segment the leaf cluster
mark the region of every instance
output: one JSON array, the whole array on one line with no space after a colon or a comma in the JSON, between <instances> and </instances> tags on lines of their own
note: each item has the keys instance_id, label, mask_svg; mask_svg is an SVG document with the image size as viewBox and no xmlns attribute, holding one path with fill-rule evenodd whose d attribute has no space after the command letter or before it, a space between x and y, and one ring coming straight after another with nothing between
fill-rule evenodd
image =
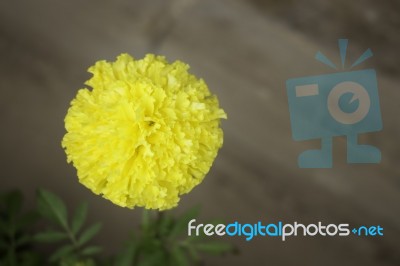
<instances>
[{"instance_id":1,"label":"leaf cluster","mask_svg":"<svg viewBox=\"0 0 400 266\"><path fill-rule=\"evenodd\" d=\"M200 265L204 264L202 258L205 253L213 255L221 255L236 251L231 244L219 241L210 241L204 235L196 236L187 236L187 226L189 221L198 217L200 208L195 206L176 218L166 212L159 212L155 213L145 210L143 211L140 235L131 234L131 238L126 244L124 248L117 258L115 265L122 266L138 265L141 266L177 266Z\"/></svg>"},{"instance_id":2,"label":"leaf cluster","mask_svg":"<svg viewBox=\"0 0 400 266\"><path fill-rule=\"evenodd\" d=\"M229 253L234 251L233 245L223 242L210 240L204 236L187 236L187 226L190 220L197 218L200 211L200 207L195 207L176 217L167 212L155 212L144 210L139 230L133 230L128 240L118 253L109 257L102 256L102 247L92 244L94 238L100 231L102 223L87 224L88 210L88 203L81 203L70 215L64 201L56 195L44 189L38 189L36 196L36 209L27 212L23 212L23 195L19 190L13 190L0 194L0 266L37 266L48 265L71 266L92 266L96 265L113 266L175 266L202 265L204 254L219 255ZM38 220L42 220L46 225L44 229L38 230L35 226ZM40 251L44 247L51 252Z\"/></svg>"}]
</instances>

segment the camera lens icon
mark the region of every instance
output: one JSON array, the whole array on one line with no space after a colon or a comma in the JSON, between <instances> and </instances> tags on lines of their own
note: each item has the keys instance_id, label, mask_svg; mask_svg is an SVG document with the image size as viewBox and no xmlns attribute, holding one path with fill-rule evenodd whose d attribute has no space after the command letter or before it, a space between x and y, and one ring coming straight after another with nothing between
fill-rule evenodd
<instances>
[{"instance_id":1,"label":"camera lens icon","mask_svg":"<svg viewBox=\"0 0 400 266\"><path fill-rule=\"evenodd\" d=\"M371 145L358 143L358 134L382 131L382 120L379 101L378 87L375 69L364 69L362 70L353 70L320 75L288 79L286 82L292 137L295 141L301 141L317 139L321 139L321 148L303 151L298 157L298 164L300 168L331 168L333 163L332 152L332 138L338 136L347 136L347 163L379 163L381 159L381 153L379 149ZM346 55L348 43L348 39L338 39L342 69L346 69ZM337 71L338 67L319 50L314 58ZM359 65L373 55L371 50L367 49L355 62L351 64L350 69Z\"/></svg>"},{"instance_id":2,"label":"camera lens icon","mask_svg":"<svg viewBox=\"0 0 400 266\"><path fill-rule=\"evenodd\" d=\"M376 75L375 70L371 69L360 70L288 79L286 85L287 89L290 118L293 139L297 141L321 139L321 148L316 150L307 150L301 153L298 158L298 165L302 168L331 168L333 163L332 152L332 138L338 136L347 136L347 163L378 163L381 159L380 150L374 146L358 143L358 135L363 133L376 132L382 130L382 124Z\"/></svg>"},{"instance_id":3,"label":"camera lens icon","mask_svg":"<svg viewBox=\"0 0 400 266\"><path fill-rule=\"evenodd\" d=\"M328 110L333 119L340 123L348 125L355 124L363 120L367 115L370 109L371 103L369 94L365 88L358 83L350 81L346 81L338 84L332 89L328 96L327 102ZM349 106L351 110L351 105L358 105L358 107L353 111L348 112ZM353 97L348 98L344 101L340 100L346 96L344 95L349 95Z\"/></svg>"}]
</instances>

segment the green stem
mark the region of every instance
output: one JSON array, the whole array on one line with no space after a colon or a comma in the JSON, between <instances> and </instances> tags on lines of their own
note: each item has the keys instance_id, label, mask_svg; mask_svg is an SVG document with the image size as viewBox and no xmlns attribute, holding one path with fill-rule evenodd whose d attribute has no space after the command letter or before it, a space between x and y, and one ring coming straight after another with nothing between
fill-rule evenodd
<instances>
[{"instance_id":1,"label":"green stem","mask_svg":"<svg viewBox=\"0 0 400 266\"><path fill-rule=\"evenodd\" d=\"M67 234L73 245L75 249L78 249L78 243L75 236L69 228L68 227L65 229Z\"/></svg>"},{"instance_id":2,"label":"green stem","mask_svg":"<svg viewBox=\"0 0 400 266\"><path fill-rule=\"evenodd\" d=\"M15 233L15 217L11 217L10 220L11 224L10 225L9 238L10 236L10 247L8 253L8 257L9 263L11 266L15 266L17 265L16 258L16 252Z\"/></svg>"},{"instance_id":3,"label":"green stem","mask_svg":"<svg viewBox=\"0 0 400 266\"><path fill-rule=\"evenodd\" d=\"M143 209L141 222L141 226L140 224L142 231L143 229L143 232L147 233L148 228L149 226L150 218L151 214L149 210Z\"/></svg>"},{"instance_id":4,"label":"green stem","mask_svg":"<svg viewBox=\"0 0 400 266\"><path fill-rule=\"evenodd\" d=\"M156 229L159 229L156 231L155 238L160 239L163 243L163 239L161 235L160 229L160 225L162 221L164 218L164 212L158 211L157 214L156 223L157 225Z\"/></svg>"}]
</instances>

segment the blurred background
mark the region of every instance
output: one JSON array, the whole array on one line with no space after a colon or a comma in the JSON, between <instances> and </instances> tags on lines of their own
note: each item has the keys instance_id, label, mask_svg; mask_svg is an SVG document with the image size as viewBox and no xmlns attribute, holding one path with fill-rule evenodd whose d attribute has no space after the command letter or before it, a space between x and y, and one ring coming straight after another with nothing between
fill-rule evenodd
<instances>
[{"instance_id":1,"label":"blurred background","mask_svg":"<svg viewBox=\"0 0 400 266\"><path fill-rule=\"evenodd\" d=\"M380 225L384 227L384 237L331 237L299 237L283 242L278 239L258 237L248 243L242 238L226 238L239 246L240 254L223 258L207 258L206 265L400 265L400 167L399 121L400 105L399 75L400 71L400 2L396 0L381 1L261 0L244 1L236 0L113 0L62 1L58 0L2 0L0 4L0 146L1 190L21 188L32 205L36 188L43 187L58 194L67 201L71 210L81 201L90 202L90 221L103 221L103 231L95 240L106 248L106 253L111 253L120 248L129 231L137 226L140 209L131 210L118 207L95 195L78 183L75 169L68 164L60 143L65 132L63 120L71 100L89 77L86 69L99 59L114 60L122 51L141 59L146 53L164 54L171 61L178 59L190 64L192 73L205 79L212 91L219 96L220 103L229 116L222 124L225 134L224 146L206 179L189 194L182 197L181 202L174 212L179 213L196 204L202 205L201 221L222 217L227 223L236 221L252 223L259 221L272 222L276 221L310 223L349 223L353 225ZM378 146L382 152L382 163L374 165L347 165L345 156L346 146L344 138L334 138L334 167L330 169L298 169L297 156L302 151L319 145L318 141L294 142L291 136L285 81L290 78L335 72L314 59L315 53L320 50L334 62L340 62L337 38L349 38L348 60L353 61L369 47L375 55L359 68L373 67L377 70L384 130L360 137L362 141Z\"/></svg>"}]
</instances>

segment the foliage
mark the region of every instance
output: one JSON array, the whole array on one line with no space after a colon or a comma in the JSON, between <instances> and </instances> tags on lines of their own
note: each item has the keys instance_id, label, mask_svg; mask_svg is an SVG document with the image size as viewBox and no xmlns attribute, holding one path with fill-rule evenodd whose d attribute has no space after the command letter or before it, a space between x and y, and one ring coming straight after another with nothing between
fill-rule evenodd
<instances>
[{"instance_id":1,"label":"foliage","mask_svg":"<svg viewBox=\"0 0 400 266\"><path fill-rule=\"evenodd\" d=\"M31 225L35 223L37 219L37 214L33 211L22 213L22 208L23 196L21 192L16 190L14 190L0 194L0 265L8 265L12 266L17 265L40 265L42 258L32 250L33 240L30 231Z\"/></svg>"},{"instance_id":2,"label":"foliage","mask_svg":"<svg viewBox=\"0 0 400 266\"><path fill-rule=\"evenodd\" d=\"M88 203L81 203L72 214L74 215L69 215L66 205L58 196L46 190L38 189L36 197L36 209L26 212L22 211L23 196L21 192L14 190L0 194L0 265L11 266L21 265L25 266L48 265L73 266L90 266L94 265L117 266L159 266L163 265L180 266L201 264L203 254L219 255L233 251L232 245L221 242L209 241L203 236L186 236L186 229L189 221L198 216L200 208L196 207L189 210L176 218L166 212L157 212L143 211L142 220L139 230L132 231L129 238L121 250L113 256L107 257L101 256L102 248L91 243L93 238L100 232L101 223L87 225L86 220L88 213ZM36 226L38 221L46 225L44 229Z\"/></svg>"},{"instance_id":3,"label":"foliage","mask_svg":"<svg viewBox=\"0 0 400 266\"><path fill-rule=\"evenodd\" d=\"M158 213L157 219L152 219L152 213L144 209L140 233L140 235L132 234L130 239L122 251L117 258L115 265L124 266L134 265L147 266L175 266L198 265L202 263L201 257L201 253L208 253L214 255L219 255L234 251L233 246L229 244L217 241L205 241L204 236L197 236L183 237L187 231L187 225L190 220L197 217L199 210L199 206L189 210L177 218L172 217L168 213L164 212Z\"/></svg>"}]
</instances>

